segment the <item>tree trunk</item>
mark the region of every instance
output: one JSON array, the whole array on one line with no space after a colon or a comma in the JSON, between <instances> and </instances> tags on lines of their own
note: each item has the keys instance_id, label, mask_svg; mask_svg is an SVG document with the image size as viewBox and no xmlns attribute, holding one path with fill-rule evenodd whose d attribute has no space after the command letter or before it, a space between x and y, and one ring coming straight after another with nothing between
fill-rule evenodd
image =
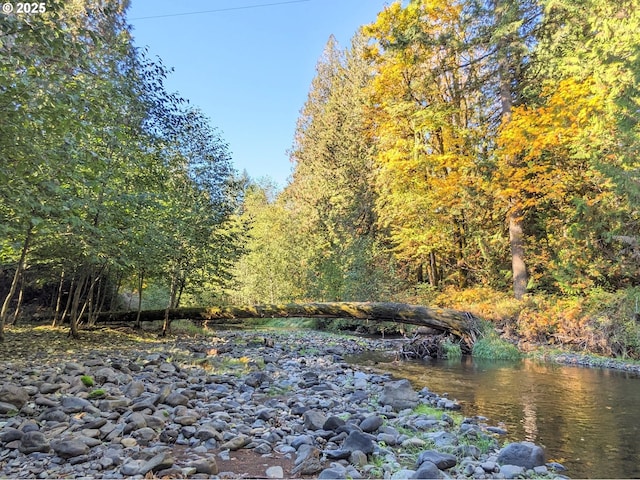
<instances>
[{"instance_id":1,"label":"tree trunk","mask_svg":"<svg viewBox=\"0 0 640 480\"><path fill-rule=\"evenodd\" d=\"M430 251L429 256L429 262L428 271L429 281L432 286L437 287L439 283L438 268L437 270L436 256L434 251Z\"/></svg>"},{"instance_id":2,"label":"tree trunk","mask_svg":"<svg viewBox=\"0 0 640 480\"><path fill-rule=\"evenodd\" d=\"M140 270L138 277L138 298L139 302L137 311L136 324L136 328L139 329L142 327L140 317L142 309L142 302L144 274L144 270Z\"/></svg>"},{"instance_id":3,"label":"tree trunk","mask_svg":"<svg viewBox=\"0 0 640 480\"><path fill-rule=\"evenodd\" d=\"M522 213L518 207L521 198L511 198L510 203L510 208L506 218L509 229L509 239L512 261L513 289L515 298L520 300L526 291L528 278L525 261L524 240L522 221ZM514 48L515 39L512 34L503 35L497 43L498 53L498 68L502 123L508 122L511 118L513 103L513 76L512 72L514 60L510 55L510 51ZM497 0L496 10L499 14L498 19L498 25L504 26L504 22L509 20L504 17L508 4L507 0ZM518 159L510 156L504 159L510 165L517 166Z\"/></svg>"},{"instance_id":4,"label":"tree trunk","mask_svg":"<svg viewBox=\"0 0 640 480\"><path fill-rule=\"evenodd\" d=\"M163 335L168 331L169 321L173 319L189 319L201 321L205 323L238 323L238 319L292 317L343 318L352 318L377 321L386 321L432 327L437 330L450 332L462 339L467 345L471 346L479 333L479 326L476 318L468 312L406 304L381 302L329 302L323 303L241 306L180 308L141 311L141 321L151 321L164 320ZM105 312L98 316L97 322L136 322L137 312L127 312Z\"/></svg>"},{"instance_id":5,"label":"tree trunk","mask_svg":"<svg viewBox=\"0 0 640 480\"><path fill-rule=\"evenodd\" d=\"M30 223L25 236L21 253L11 285L6 297L0 310L0 342L4 341L4 328L9 306L17 287L19 279L21 276L25 266L27 253L29 249L33 235L33 230L34 226Z\"/></svg>"},{"instance_id":6,"label":"tree trunk","mask_svg":"<svg viewBox=\"0 0 640 480\"><path fill-rule=\"evenodd\" d=\"M172 276L170 290L170 297L168 305L164 312L164 319L162 331L162 336L166 336L170 331L170 323L173 318L171 317L170 312L172 310L175 303L177 290L178 286L178 273L174 272Z\"/></svg>"},{"instance_id":7,"label":"tree trunk","mask_svg":"<svg viewBox=\"0 0 640 480\"><path fill-rule=\"evenodd\" d=\"M524 259L524 238L522 224L522 219L519 212L513 212L508 215L509 227L509 237L512 261L513 283L513 289L515 298L520 300L526 292L528 281L528 275Z\"/></svg>"},{"instance_id":8,"label":"tree trunk","mask_svg":"<svg viewBox=\"0 0 640 480\"><path fill-rule=\"evenodd\" d=\"M54 318L51 326L56 326L59 319L61 302L62 295L64 282L65 273L63 269L61 272L59 286L57 293L57 298L56 298Z\"/></svg>"},{"instance_id":9,"label":"tree trunk","mask_svg":"<svg viewBox=\"0 0 640 480\"><path fill-rule=\"evenodd\" d=\"M13 319L11 323L14 327L17 323L17 320L19 316L20 310L22 305L24 290L24 278L25 276L23 271L20 277L20 285L18 293L18 298L15 310L13 315Z\"/></svg>"},{"instance_id":10,"label":"tree trunk","mask_svg":"<svg viewBox=\"0 0 640 480\"><path fill-rule=\"evenodd\" d=\"M73 297L73 300L71 305L70 320L70 328L69 335L75 338L79 337L78 336L78 324L79 320L78 309L82 292L86 283L88 279L88 275L85 271L81 275L76 287Z\"/></svg>"}]
</instances>

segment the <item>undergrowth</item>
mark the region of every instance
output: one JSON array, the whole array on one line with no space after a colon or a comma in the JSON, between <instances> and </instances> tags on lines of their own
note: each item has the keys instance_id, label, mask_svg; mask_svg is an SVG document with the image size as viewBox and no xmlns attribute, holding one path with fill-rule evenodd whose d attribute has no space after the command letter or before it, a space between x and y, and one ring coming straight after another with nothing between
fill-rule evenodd
<instances>
[{"instance_id":1,"label":"undergrowth","mask_svg":"<svg viewBox=\"0 0 640 480\"><path fill-rule=\"evenodd\" d=\"M490 322L495 333L487 333L475 344L474 355L491 356L492 352L509 359L516 344L523 351L529 351L542 345L624 359L640 359L640 287L632 287L612 292L599 288L594 288L572 296L537 293L529 294L521 301L514 299L511 294L483 287L460 290L450 287L439 289L427 289L414 296L404 299L409 302L466 311ZM509 340L506 345L499 342L499 336Z\"/></svg>"}]
</instances>

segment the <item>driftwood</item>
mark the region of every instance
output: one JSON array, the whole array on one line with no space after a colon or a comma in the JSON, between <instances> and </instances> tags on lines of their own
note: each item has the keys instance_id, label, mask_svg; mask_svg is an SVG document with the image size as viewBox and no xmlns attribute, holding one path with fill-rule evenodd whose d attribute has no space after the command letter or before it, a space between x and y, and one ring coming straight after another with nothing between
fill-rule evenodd
<instances>
[{"instance_id":1,"label":"driftwood","mask_svg":"<svg viewBox=\"0 0 640 480\"><path fill-rule=\"evenodd\" d=\"M462 340L469 346L473 345L478 335L478 321L469 313L456 310L389 302L330 302L322 303L240 306L169 309L169 319L187 319L203 321L209 324L220 324L239 323L239 319L292 317L349 318L377 321L386 321L430 327L442 332L449 332ZM97 316L96 323L107 322L134 322L138 312L129 311L127 312L106 312ZM164 319L166 310L142 310L140 321L155 321Z\"/></svg>"}]
</instances>

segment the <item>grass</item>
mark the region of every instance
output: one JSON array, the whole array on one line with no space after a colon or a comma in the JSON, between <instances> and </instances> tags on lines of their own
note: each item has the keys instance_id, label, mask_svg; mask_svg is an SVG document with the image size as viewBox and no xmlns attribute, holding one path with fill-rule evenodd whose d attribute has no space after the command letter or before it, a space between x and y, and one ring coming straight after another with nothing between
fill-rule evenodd
<instances>
[{"instance_id":1,"label":"grass","mask_svg":"<svg viewBox=\"0 0 640 480\"><path fill-rule=\"evenodd\" d=\"M447 339L442 344L443 349L445 358L449 359L462 358L462 349L460 343Z\"/></svg>"},{"instance_id":2,"label":"grass","mask_svg":"<svg viewBox=\"0 0 640 480\"><path fill-rule=\"evenodd\" d=\"M413 410L413 413L419 415L424 415L433 418L437 420L442 420L448 417L452 419L455 426L459 426L462 422L464 420L464 416L462 414L455 412L446 412L443 410L425 403L417 405Z\"/></svg>"},{"instance_id":3,"label":"grass","mask_svg":"<svg viewBox=\"0 0 640 480\"><path fill-rule=\"evenodd\" d=\"M493 331L488 331L484 336L476 341L473 346L472 355L477 358L483 359L502 360L518 360L522 358L522 354L516 346L499 337L498 334Z\"/></svg>"},{"instance_id":4,"label":"grass","mask_svg":"<svg viewBox=\"0 0 640 480\"><path fill-rule=\"evenodd\" d=\"M96 389L89 393L88 397L92 399L95 398L105 397L106 393L104 389Z\"/></svg>"}]
</instances>

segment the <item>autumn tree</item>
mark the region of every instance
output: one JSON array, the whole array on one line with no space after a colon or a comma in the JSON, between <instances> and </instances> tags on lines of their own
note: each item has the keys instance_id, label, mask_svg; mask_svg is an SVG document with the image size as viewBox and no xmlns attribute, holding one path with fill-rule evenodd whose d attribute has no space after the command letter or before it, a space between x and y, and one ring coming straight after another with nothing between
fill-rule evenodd
<instances>
[{"instance_id":1,"label":"autumn tree","mask_svg":"<svg viewBox=\"0 0 640 480\"><path fill-rule=\"evenodd\" d=\"M489 107L481 87L485 50L477 46L471 37L474 18L464 3L412 1L404 8L399 1L386 8L366 30L374 42L370 54L376 66L376 74L371 87L372 123L377 147L377 211L381 225L389 231L398 257L414 266L418 271L417 280L422 281L422 271L426 268L428 281L435 287L444 281L463 287L471 281L481 281L482 263L489 250L485 230L495 225L490 197L487 193L490 168L487 147Z\"/></svg>"}]
</instances>

